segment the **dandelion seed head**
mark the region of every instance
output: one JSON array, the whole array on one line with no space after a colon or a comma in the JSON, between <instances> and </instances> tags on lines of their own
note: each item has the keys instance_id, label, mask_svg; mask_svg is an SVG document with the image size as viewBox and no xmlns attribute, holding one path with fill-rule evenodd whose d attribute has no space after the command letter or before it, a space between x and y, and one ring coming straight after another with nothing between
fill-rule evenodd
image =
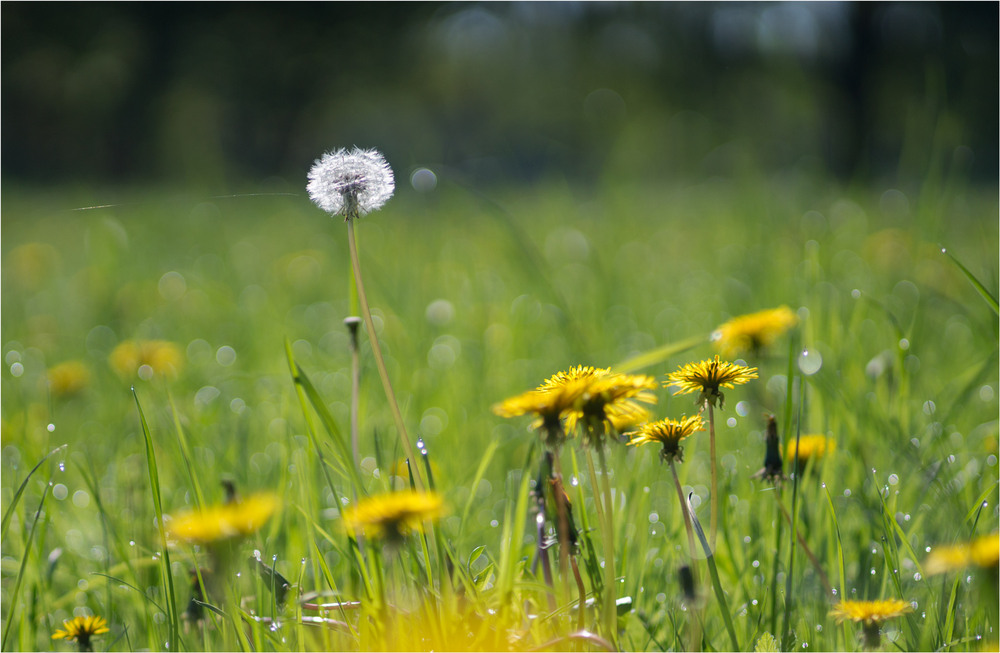
<instances>
[{"instance_id":1,"label":"dandelion seed head","mask_svg":"<svg viewBox=\"0 0 1000 653\"><path fill-rule=\"evenodd\" d=\"M312 201L331 215L344 215L346 219L367 214L382 207L392 197L395 187L394 176L392 170L381 153L374 149L364 150L356 147L351 150L341 149L325 154L315 162L308 175L307 191Z\"/></svg>"}]
</instances>

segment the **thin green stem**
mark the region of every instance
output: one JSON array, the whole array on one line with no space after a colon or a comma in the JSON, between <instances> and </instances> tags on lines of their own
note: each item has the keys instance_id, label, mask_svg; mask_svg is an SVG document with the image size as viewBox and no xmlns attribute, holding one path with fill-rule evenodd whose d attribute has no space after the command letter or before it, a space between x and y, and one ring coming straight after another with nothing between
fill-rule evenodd
<instances>
[{"instance_id":1,"label":"thin green stem","mask_svg":"<svg viewBox=\"0 0 1000 653\"><path fill-rule=\"evenodd\" d=\"M711 505L710 526L709 543L713 551L716 547L718 508L718 490L717 467L715 425L714 418L714 405L710 402L708 403L710 442L710 464L711 486Z\"/></svg>"},{"instance_id":2,"label":"thin green stem","mask_svg":"<svg viewBox=\"0 0 1000 653\"><path fill-rule=\"evenodd\" d=\"M373 322L363 282L354 231L354 219L348 215L347 224L349 247L362 316L367 331L379 374L405 454L411 462L410 467L417 490L423 491L425 487L405 426L387 371Z\"/></svg>"},{"instance_id":3,"label":"thin green stem","mask_svg":"<svg viewBox=\"0 0 1000 653\"><path fill-rule=\"evenodd\" d=\"M695 546L694 535L689 514L685 508L685 500L682 487L680 483L678 474L676 468L675 462L671 457L669 464L675 483L675 487L678 493L679 503L683 517L685 526L687 533L689 545L689 552L692 563L695 559Z\"/></svg>"},{"instance_id":4,"label":"thin green stem","mask_svg":"<svg viewBox=\"0 0 1000 653\"><path fill-rule=\"evenodd\" d=\"M605 597L604 608L607 631L606 635L612 643L616 640L617 630L616 585L614 537L614 510L605 452L605 446L602 442L597 448L602 475L602 487L605 505L605 528L603 532L605 553Z\"/></svg>"},{"instance_id":5,"label":"thin green stem","mask_svg":"<svg viewBox=\"0 0 1000 653\"><path fill-rule=\"evenodd\" d=\"M709 571L714 591L720 607L726 628L730 638L733 652L742 650L739 645L729 608L721 583L714 557L714 553L696 516L690 506L689 502L685 501L685 509L689 515L696 533L706 555L706 561Z\"/></svg>"}]
</instances>

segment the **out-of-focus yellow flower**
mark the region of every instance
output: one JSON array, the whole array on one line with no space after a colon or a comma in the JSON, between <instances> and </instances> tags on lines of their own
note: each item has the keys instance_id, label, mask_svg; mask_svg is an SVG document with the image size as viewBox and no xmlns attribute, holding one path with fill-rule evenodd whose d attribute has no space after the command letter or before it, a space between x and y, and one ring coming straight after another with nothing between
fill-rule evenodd
<instances>
[{"instance_id":1,"label":"out-of-focus yellow flower","mask_svg":"<svg viewBox=\"0 0 1000 653\"><path fill-rule=\"evenodd\" d=\"M637 445L655 442L662 444L661 458L668 461L673 460L683 461L683 452L680 446L680 441L699 431L704 431L704 423L700 414L690 417L683 417L679 420L665 419L640 426L637 431L625 435L630 436L629 445Z\"/></svg>"},{"instance_id":2,"label":"out-of-focus yellow flower","mask_svg":"<svg viewBox=\"0 0 1000 653\"><path fill-rule=\"evenodd\" d=\"M172 537L193 543L205 544L237 537L244 537L257 531L266 523L278 508L280 503L278 497L271 493L264 492L254 494L241 501L236 501L178 514L167 523L167 528Z\"/></svg>"},{"instance_id":3,"label":"out-of-focus yellow flower","mask_svg":"<svg viewBox=\"0 0 1000 653\"><path fill-rule=\"evenodd\" d=\"M713 360L705 360L698 363L690 363L669 374L665 385L679 388L673 395L687 394L699 390L699 397L696 403L704 405L717 405L721 408L724 402L724 395L719 388L735 388L735 385L745 384L750 380L758 378L757 369L721 360L716 355Z\"/></svg>"},{"instance_id":4,"label":"out-of-focus yellow flower","mask_svg":"<svg viewBox=\"0 0 1000 653\"><path fill-rule=\"evenodd\" d=\"M6 258L7 270L18 285L29 291L37 290L58 272L59 254L54 247L46 243L33 243L22 244L10 251Z\"/></svg>"},{"instance_id":5,"label":"out-of-focus yellow flower","mask_svg":"<svg viewBox=\"0 0 1000 653\"><path fill-rule=\"evenodd\" d=\"M53 395L61 397L71 396L79 393L89 384L91 377L90 371L82 361L76 360L71 360L56 365L50 368L47 375L49 388Z\"/></svg>"},{"instance_id":6,"label":"out-of-focus yellow flower","mask_svg":"<svg viewBox=\"0 0 1000 653\"><path fill-rule=\"evenodd\" d=\"M343 525L347 532L355 536L363 534L369 537L383 537L392 542L398 542L412 531L422 531L424 521L437 521L444 513L443 497L435 491L421 492L412 489L364 498L345 510L342 515Z\"/></svg>"},{"instance_id":7,"label":"out-of-focus yellow flower","mask_svg":"<svg viewBox=\"0 0 1000 653\"><path fill-rule=\"evenodd\" d=\"M970 542L947 546L936 547L928 557L924 565L925 573L931 575L962 569L972 565L985 568L996 568L1000 559L1000 531L987 535L979 536Z\"/></svg>"},{"instance_id":8,"label":"out-of-focus yellow flower","mask_svg":"<svg viewBox=\"0 0 1000 653\"><path fill-rule=\"evenodd\" d=\"M865 637L865 647L872 649L877 648L880 642L879 627L881 623L891 618L898 617L913 610L911 603L897 599L885 599L887 600L863 601L848 600L837 603L829 614L835 618L839 624L849 620L862 624Z\"/></svg>"},{"instance_id":9,"label":"out-of-focus yellow flower","mask_svg":"<svg viewBox=\"0 0 1000 653\"><path fill-rule=\"evenodd\" d=\"M51 639L65 639L69 641L74 641L78 644L80 651L92 651L91 637L109 632L106 618L96 616L79 616L64 622L62 630L56 630Z\"/></svg>"},{"instance_id":10,"label":"out-of-focus yellow flower","mask_svg":"<svg viewBox=\"0 0 1000 653\"><path fill-rule=\"evenodd\" d=\"M733 358L746 353L757 355L769 347L780 337L798 323L798 316L787 306L776 308L736 317L720 326L711 336L716 348L723 357Z\"/></svg>"},{"instance_id":11,"label":"out-of-focus yellow flower","mask_svg":"<svg viewBox=\"0 0 1000 653\"><path fill-rule=\"evenodd\" d=\"M818 461L826 455L832 453L836 448L836 441L826 436L817 434L801 435L798 440L798 461L801 468L811 461ZM792 460L796 459L796 438L790 438L786 444L785 459Z\"/></svg>"},{"instance_id":12,"label":"out-of-focus yellow flower","mask_svg":"<svg viewBox=\"0 0 1000 653\"><path fill-rule=\"evenodd\" d=\"M119 344L110 354L109 361L113 369L122 377L129 378L136 375L145 380L151 379L154 375L158 375L174 378L179 374L183 364L183 355L179 346L172 342L161 340L127 340Z\"/></svg>"}]
</instances>

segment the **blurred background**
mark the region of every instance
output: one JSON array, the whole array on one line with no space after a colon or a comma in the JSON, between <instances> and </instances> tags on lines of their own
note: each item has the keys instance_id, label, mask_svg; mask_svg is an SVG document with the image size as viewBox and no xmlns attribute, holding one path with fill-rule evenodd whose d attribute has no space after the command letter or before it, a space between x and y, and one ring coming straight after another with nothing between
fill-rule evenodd
<instances>
[{"instance_id":1,"label":"blurred background","mask_svg":"<svg viewBox=\"0 0 1000 653\"><path fill-rule=\"evenodd\" d=\"M739 175L741 171L832 176L840 180L899 184L947 172L995 185L998 173L998 3L578 3L115 3L4 3L2 10L2 163L4 180L46 185L159 181L218 191L301 189L307 167L326 148L355 145L382 149L401 176L420 166L443 168L478 185L505 185L555 176L586 185L600 179L652 181Z\"/></svg>"}]
</instances>

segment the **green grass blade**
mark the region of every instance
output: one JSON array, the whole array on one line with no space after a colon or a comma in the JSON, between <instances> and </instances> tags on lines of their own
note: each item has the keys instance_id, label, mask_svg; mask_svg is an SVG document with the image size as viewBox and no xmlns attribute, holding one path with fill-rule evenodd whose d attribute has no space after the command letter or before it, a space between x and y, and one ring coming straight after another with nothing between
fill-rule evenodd
<instances>
[{"instance_id":1,"label":"green grass blade","mask_svg":"<svg viewBox=\"0 0 1000 653\"><path fill-rule=\"evenodd\" d=\"M718 572L713 553L702 527L688 499L685 508L689 514L692 525L706 555L706 560L712 582L714 592L718 601L725 625L731 641L731 650L736 651L742 650L739 644L732 618Z\"/></svg>"},{"instance_id":2,"label":"green grass blade","mask_svg":"<svg viewBox=\"0 0 1000 653\"><path fill-rule=\"evenodd\" d=\"M455 541L460 542L464 531L464 527L468 520L468 516L476 496L476 491L486 471L489 464L499 445L498 440L491 440L480 462L470 487L471 491L462 512L458 535Z\"/></svg>"},{"instance_id":3,"label":"green grass blade","mask_svg":"<svg viewBox=\"0 0 1000 653\"><path fill-rule=\"evenodd\" d=\"M335 420L308 376L294 358L290 342L286 339L286 353L289 365L296 388L300 391L300 402L308 421L308 413L306 409L305 400L311 405L333 442L334 446L333 451L337 458L336 462L342 472L346 472L355 488L356 493L363 493L363 484L356 468L351 462L352 458L348 443L337 425ZM308 431L322 463L324 458L318 443L315 439L315 431L310 422ZM332 482L328 476L328 483L336 495Z\"/></svg>"},{"instance_id":4,"label":"green grass blade","mask_svg":"<svg viewBox=\"0 0 1000 653\"><path fill-rule=\"evenodd\" d=\"M14 615L18 600L20 588L31 552L31 546L45 501L52 485L46 484L32 523L25 546L24 554L10 595L9 604L6 611L7 621L3 633L2 642L0 642L0 649L6 650L11 627L15 620Z\"/></svg>"},{"instance_id":5,"label":"green grass blade","mask_svg":"<svg viewBox=\"0 0 1000 653\"><path fill-rule=\"evenodd\" d=\"M12 499L11 503L8 507L3 516L2 523L0 526L0 540L6 540L7 530L14 511L31 477L41 466L47 459L57 452L66 448L69 444L64 444L47 453L31 470L18 488Z\"/></svg>"},{"instance_id":6,"label":"green grass blade","mask_svg":"<svg viewBox=\"0 0 1000 653\"><path fill-rule=\"evenodd\" d=\"M161 571L167 590L167 613L169 622L168 639L173 650L180 650L177 606L165 530L157 464L150 430L135 389L133 386L132 391L140 421L145 443L147 465L159 539L162 553L161 558Z\"/></svg>"},{"instance_id":7,"label":"green grass blade","mask_svg":"<svg viewBox=\"0 0 1000 653\"><path fill-rule=\"evenodd\" d=\"M631 372L664 362L673 356L691 349L703 343L708 342L708 338L703 336L696 336L683 340L666 344L638 355L612 366L613 370L619 372Z\"/></svg>"},{"instance_id":8,"label":"green grass blade","mask_svg":"<svg viewBox=\"0 0 1000 653\"><path fill-rule=\"evenodd\" d=\"M516 496L516 503L512 513L509 502L506 509L502 539L503 545L498 573L498 581L497 585L503 606L507 607L511 603L511 599L514 589L514 573L524 533L524 528L527 518L529 499L529 482L531 475L527 473L522 473L521 480ZM527 464L521 469L531 469ZM534 457L529 454L529 459Z\"/></svg>"},{"instance_id":9,"label":"green grass blade","mask_svg":"<svg viewBox=\"0 0 1000 653\"><path fill-rule=\"evenodd\" d=\"M1000 315L1000 306L996 297L993 296L970 270L965 266L954 256L944 248L942 248L942 253L949 257L953 262L962 272L996 315Z\"/></svg>"},{"instance_id":10,"label":"green grass blade","mask_svg":"<svg viewBox=\"0 0 1000 653\"><path fill-rule=\"evenodd\" d=\"M204 496L198 479L198 475L193 465L191 453L172 394L168 394L168 399L170 404L176 435L182 458L194 491L196 507L200 509L204 507L205 503Z\"/></svg>"}]
</instances>

